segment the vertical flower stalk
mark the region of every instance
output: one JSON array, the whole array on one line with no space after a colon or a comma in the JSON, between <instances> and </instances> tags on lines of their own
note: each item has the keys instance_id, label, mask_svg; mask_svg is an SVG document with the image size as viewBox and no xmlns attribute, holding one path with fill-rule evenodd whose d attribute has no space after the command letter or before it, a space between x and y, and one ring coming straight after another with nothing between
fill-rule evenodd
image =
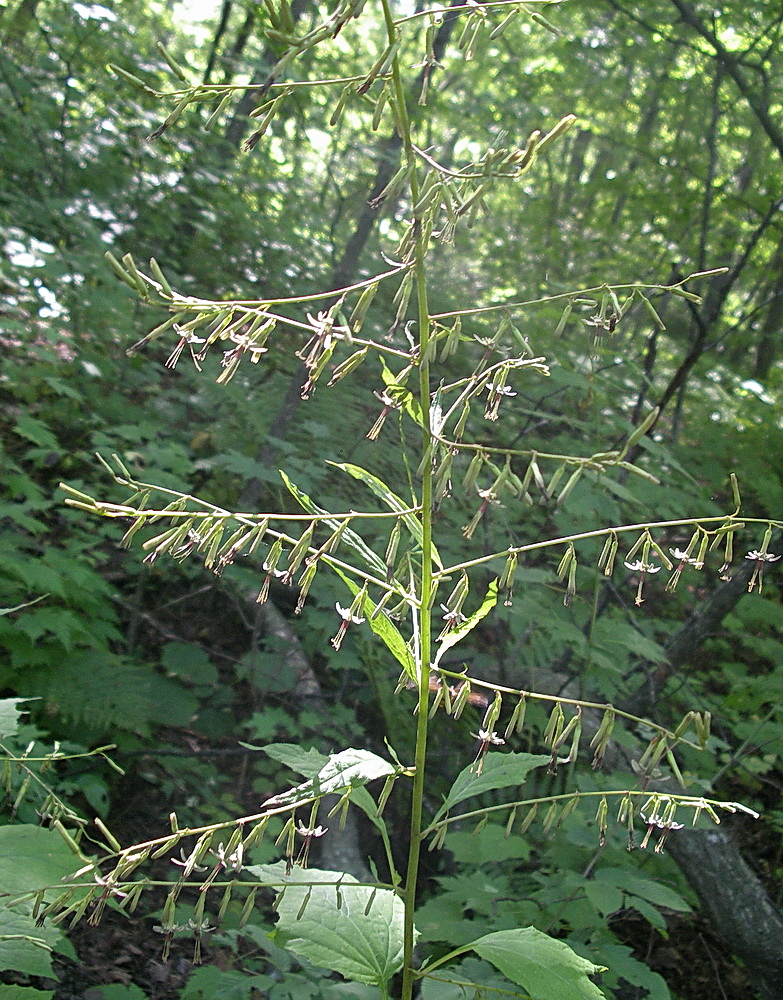
<instances>
[{"instance_id":1,"label":"vertical flower stalk","mask_svg":"<svg viewBox=\"0 0 783 1000\"><path fill-rule=\"evenodd\" d=\"M404 907L403 975L400 1000L412 1000L415 979L413 964L415 939L414 914L420 855L428 722L429 683L432 637L430 598L432 590L432 484L433 472L431 462L425 462L422 469L421 498L421 555L418 627L418 702L415 763L411 804L409 852L403 897ZM413 276L417 307L418 333L418 392L421 411L422 454L431 454L433 445L430 411L430 323L426 282L425 260L428 236L424 234L420 207L413 215ZM390 64L392 93L391 100L403 144L403 154L409 173L412 205L419 206L421 193L417 171L418 165L413 146L405 92L400 69L399 51L395 51ZM388 0L381 0L389 46L393 46L396 39L396 29Z\"/></svg>"}]
</instances>

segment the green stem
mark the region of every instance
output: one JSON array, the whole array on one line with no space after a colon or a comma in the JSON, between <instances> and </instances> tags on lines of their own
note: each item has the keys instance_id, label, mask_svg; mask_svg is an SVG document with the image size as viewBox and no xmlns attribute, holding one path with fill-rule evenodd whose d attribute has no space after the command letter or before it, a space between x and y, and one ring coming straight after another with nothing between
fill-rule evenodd
<instances>
[{"instance_id":1,"label":"green stem","mask_svg":"<svg viewBox=\"0 0 783 1000\"><path fill-rule=\"evenodd\" d=\"M415 977L413 965L415 938L414 917L420 855L428 722L429 680L432 638L430 601L433 583L432 564L432 465L425 461L422 475L421 498L422 537L421 572L419 599L419 624L418 705L414 777L412 792L408 859L403 897L405 911L404 922L403 977L401 1000L412 1000ZM427 296L425 258L427 249L420 216L416 216L413 221L416 240L414 266L418 314L419 378L419 399L422 417L422 454L429 455L433 444L430 423L430 397L428 348L430 336L430 321ZM412 143L405 93L400 70L399 57L395 56L392 65L392 81L402 135L404 154L410 169L411 199L414 206L419 200L419 188L415 150ZM382 0L389 45L394 43L396 31L388 0Z\"/></svg>"}]
</instances>

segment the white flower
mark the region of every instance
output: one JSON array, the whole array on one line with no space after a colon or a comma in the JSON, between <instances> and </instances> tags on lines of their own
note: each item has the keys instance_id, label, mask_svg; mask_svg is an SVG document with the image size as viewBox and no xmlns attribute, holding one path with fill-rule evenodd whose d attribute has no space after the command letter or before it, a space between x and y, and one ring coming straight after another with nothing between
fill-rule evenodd
<instances>
[{"instance_id":1,"label":"white flower","mask_svg":"<svg viewBox=\"0 0 783 1000\"><path fill-rule=\"evenodd\" d=\"M697 559L691 556L685 551L678 548L670 548L669 550L672 556L683 564L691 565L700 568L703 564Z\"/></svg>"},{"instance_id":2,"label":"white flower","mask_svg":"<svg viewBox=\"0 0 783 1000\"><path fill-rule=\"evenodd\" d=\"M633 562L624 561L624 564L627 569L637 572L654 574L660 571L661 567L650 563L646 563L640 560Z\"/></svg>"},{"instance_id":3,"label":"white flower","mask_svg":"<svg viewBox=\"0 0 783 1000\"><path fill-rule=\"evenodd\" d=\"M497 736L496 732L480 729L477 734L470 734L487 746L490 744L495 745L505 745L505 740Z\"/></svg>"},{"instance_id":4,"label":"white flower","mask_svg":"<svg viewBox=\"0 0 783 1000\"><path fill-rule=\"evenodd\" d=\"M765 562L770 563L779 560L782 556L756 550L754 550L746 554L745 558L751 560L755 560L759 562Z\"/></svg>"},{"instance_id":5,"label":"white flower","mask_svg":"<svg viewBox=\"0 0 783 1000\"><path fill-rule=\"evenodd\" d=\"M335 606L338 613L345 623L361 624L365 622L365 618L358 615L353 614L350 608L344 608L337 602Z\"/></svg>"}]
</instances>

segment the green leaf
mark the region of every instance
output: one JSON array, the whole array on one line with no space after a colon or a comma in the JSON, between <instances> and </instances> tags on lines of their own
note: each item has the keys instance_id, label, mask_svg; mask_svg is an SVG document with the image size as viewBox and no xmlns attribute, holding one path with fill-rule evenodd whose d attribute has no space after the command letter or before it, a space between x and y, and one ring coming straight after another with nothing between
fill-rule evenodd
<instances>
[{"instance_id":1,"label":"green leaf","mask_svg":"<svg viewBox=\"0 0 783 1000\"><path fill-rule=\"evenodd\" d=\"M410 507L382 481L371 473L358 466L347 463L328 462L336 467L362 482L393 511L400 512ZM423 539L421 523L416 515L412 513L401 514L401 518L417 544L421 547ZM433 544L432 549L432 558L439 569L443 569L443 565L437 550Z\"/></svg>"},{"instance_id":2,"label":"green leaf","mask_svg":"<svg viewBox=\"0 0 783 1000\"><path fill-rule=\"evenodd\" d=\"M395 770L394 766L369 751L350 748L329 756L328 762L313 779L303 783L288 791L266 800L265 806L275 807L301 801L307 801L317 796L331 794L352 787L360 787L372 780L392 774Z\"/></svg>"},{"instance_id":3,"label":"green leaf","mask_svg":"<svg viewBox=\"0 0 783 1000\"><path fill-rule=\"evenodd\" d=\"M381 355L379 359L381 363L382 377L388 396L420 427L424 426L423 417L420 402L406 386L396 381L397 377L391 370Z\"/></svg>"},{"instance_id":4,"label":"green leaf","mask_svg":"<svg viewBox=\"0 0 783 1000\"><path fill-rule=\"evenodd\" d=\"M44 635L51 634L55 636L66 650L70 652L73 648L75 642L86 637L84 628L78 614L66 608L46 607L21 615L17 622L18 629L35 643Z\"/></svg>"},{"instance_id":5,"label":"green leaf","mask_svg":"<svg viewBox=\"0 0 783 1000\"><path fill-rule=\"evenodd\" d=\"M21 703L37 699L23 698L7 698L5 699L0 699L0 738L3 738L14 735L18 730L19 724L19 716L26 710L15 707Z\"/></svg>"},{"instance_id":6,"label":"green leaf","mask_svg":"<svg viewBox=\"0 0 783 1000\"><path fill-rule=\"evenodd\" d=\"M412 681L417 682L417 674L415 661L402 635L384 611L374 617L375 603L365 594L362 605L361 611L371 629L384 643L395 658L401 665ZM334 570L343 581L355 597L359 591L359 586L338 568L333 566Z\"/></svg>"},{"instance_id":7,"label":"green leaf","mask_svg":"<svg viewBox=\"0 0 783 1000\"><path fill-rule=\"evenodd\" d=\"M275 942L318 966L337 972L350 980L383 987L402 966L404 909L402 901L393 891L362 886L348 873L296 868L287 874L285 862L266 866L251 866L247 869L252 875L286 887L277 907L279 917Z\"/></svg>"},{"instance_id":8,"label":"green leaf","mask_svg":"<svg viewBox=\"0 0 783 1000\"><path fill-rule=\"evenodd\" d=\"M30 825L0 826L0 893L8 893L15 896L51 885L55 887L53 891L62 891L57 888L64 877L73 873L81 864L57 831Z\"/></svg>"},{"instance_id":9,"label":"green leaf","mask_svg":"<svg viewBox=\"0 0 783 1000\"><path fill-rule=\"evenodd\" d=\"M17 434L38 446L55 452L60 446L58 441L48 426L40 420L28 415L23 415L18 418L14 429Z\"/></svg>"},{"instance_id":10,"label":"green leaf","mask_svg":"<svg viewBox=\"0 0 783 1000\"><path fill-rule=\"evenodd\" d=\"M597 473L588 469L585 473L585 477L594 481L604 489L618 498L636 507L643 506L638 497L627 488L601 473Z\"/></svg>"},{"instance_id":11,"label":"green leaf","mask_svg":"<svg viewBox=\"0 0 783 1000\"><path fill-rule=\"evenodd\" d=\"M420 1000L474 1000L475 996L483 1000L527 1000L527 995L513 989L513 985L507 978L502 976L487 962L469 955L455 966L449 966L448 975L451 981L445 981L445 974L442 980L438 978L439 972L435 972L433 978L429 978L425 975L422 980ZM462 912L460 912L461 923L465 923Z\"/></svg>"},{"instance_id":12,"label":"green leaf","mask_svg":"<svg viewBox=\"0 0 783 1000\"><path fill-rule=\"evenodd\" d=\"M250 975L244 970L222 970L213 965L206 965L193 971L179 995L180 1000L250 1000L251 997L263 995L274 985L274 981L270 976ZM107 1000L123 1000L122 996L105 994ZM145 994L141 993L139 1000L143 1000ZM108 988L102 987L102 992Z\"/></svg>"},{"instance_id":13,"label":"green leaf","mask_svg":"<svg viewBox=\"0 0 783 1000\"><path fill-rule=\"evenodd\" d=\"M53 972L51 956L52 946L52 939L60 936L56 928L38 928L31 916L0 907L0 968L30 975L43 976L52 976Z\"/></svg>"},{"instance_id":14,"label":"green leaf","mask_svg":"<svg viewBox=\"0 0 783 1000\"><path fill-rule=\"evenodd\" d=\"M386 567L383 561L364 541L359 534L348 527L343 531L341 538L344 544L355 551L376 574L385 575ZM329 513L314 503L309 496L298 488L281 469L280 474L286 486L303 509L312 514L322 515ZM334 531L342 524L342 519L328 518L322 522Z\"/></svg>"},{"instance_id":15,"label":"green leaf","mask_svg":"<svg viewBox=\"0 0 783 1000\"><path fill-rule=\"evenodd\" d=\"M668 936L667 931L667 922L664 916L660 913L658 909L643 899L638 897L630 897L629 903L641 916L645 918L650 925L662 933L665 937Z\"/></svg>"},{"instance_id":16,"label":"green leaf","mask_svg":"<svg viewBox=\"0 0 783 1000\"><path fill-rule=\"evenodd\" d=\"M482 773L477 776L471 764L460 772L444 802L432 821L436 821L460 802L466 799L495 789L521 785L525 780L529 772L535 768L548 765L551 758L547 755L533 755L526 753L506 753L490 752L485 755Z\"/></svg>"},{"instance_id":17,"label":"green leaf","mask_svg":"<svg viewBox=\"0 0 783 1000\"><path fill-rule=\"evenodd\" d=\"M54 991L43 991L28 987L5 985L0 985L0 1000L51 1000L54 996Z\"/></svg>"},{"instance_id":18,"label":"green leaf","mask_svg":"<svg viewBox=\"0 0 783 1000\"><path fill-rule=\"evenodd\" d=\"M603 884L595 879L586 879L584 886L585 894L590 902L603 917L607 917L623 908L625 897L621 890L614 885Z\"/></svg>"},{"instance_id":19,"label":"green leaf","mask_svg":"<svg viewBox=\"0 0 783 1000\"><path fill-rule=\"evenodd\" d=\"M298 745L294 744L273 743L261 748L268 756L294 771L312 779L328 764L328 757L318 752L314 747L306 751Z\"/></svg>"},{"instance_id":20,"label":"green leaf","mask_svg":"<svg viewBox=\"0 0 783 1000\"><path fill-rule=\"evenodd\" d=\"M631 949L620 945L606 944L601 947L601 958L606 960L614 977L621 977L633 985L646 990L645 1000L671 1000L671 995L665 981L659 974L652 971L640 961L632 956Z\"/></svg>"},{"instance_id":21,"label":"green leaf","mask_svg":"<svg viewBox=\"0 0 783 1000\"><path fill-rule=\"evenodd\" d=\"M578 956L565 942L552 938L532 926L487 934L470 945L474 951L501 971L505 976L526 989L534 1000L600 1000L606 996L587 976L606 970Z\"/></svg>"},{"instance_id":22,"label":"green leaf","mask_svg":"<svg viewBox=\"0 0 783 1000\"><path fill-rule=\"evenodd\" d=\"M490 584L483 601L479 608L461 624L449 631L441 642L434 661L433 666L437 666L444 653L472 631L497 603L498 595L498 580L496 577Z\"/></svg>"},{"instance_id":23,"label":"green leaf","mask_svg":"<svg viewBox=\"0 0 783 1000\"><path fill-rule=\"evenodd\" d=\"M163 649L161 655L161 663L167 672L196 684L212 685L218 682L218 672L208 655L202 648L192 643L177 641L167 642Z\"/></svg>"},{"instance_id":24,"label":"green leaf","mask_svg":"<svg viewBox=\"0 0 783 1000\"><path fill-rule=\"evenodd\" d=\"M498 822L489 822L481 831L481 836L476 836L471 832L456 829L448 834L445 844L447 849L453 856L455 861L472 868L507 861L512 857L517 865L527 860L531 853L533 846L528 838L514 834L506 834L504 825Z\"/></svg>"},{"instance_id":25,"label":"green leaf","mask_svg":"<svg viewBox=\"0 0 783 1000\"><path fill-rule=\"evenodd\" d=\"M681 895L666 885L636 875L632 872L617 867L616 869L600 870L596 874L596 879L600 880L604 876L607 881L611 880L618 888L646 900L656 906L664 907L679 912L689 912L691 908ZM614 872L614 878L610 877Z\"/></svg>"}]
</instances>

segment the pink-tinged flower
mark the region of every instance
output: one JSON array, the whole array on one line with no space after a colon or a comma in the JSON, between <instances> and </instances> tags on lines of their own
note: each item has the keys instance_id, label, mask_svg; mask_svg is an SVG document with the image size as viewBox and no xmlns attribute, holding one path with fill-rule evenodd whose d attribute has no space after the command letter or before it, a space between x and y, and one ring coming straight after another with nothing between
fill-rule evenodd
<instances>
[{"instance_id":1,"label":"pink-tinged flower","mask_svg":"<svg viewBox=\"0 0 783 1000\"><path fill-rule=\"evenodd\" d=\"M484 414L485 418L493 421L498 419L499 409L500 404L503 397L515 397L517 394L510 385L487 383L486 387L489 391L489 395Z\"/></svg>"},{"instance_id":2,"label":"pink-tinged flower","mask_svg":"<svg viewBox=\"0 0 783 1000\"><path fill-rule=\"evenodd\" d=\"M344 637L350 624L362 624L365 620L365 618L353 613L350 608L344 608L337 602L335 607L342 620L335 636L332 638L331 643L335 650L339 650Z\"/></svg>"},{"instance_id":3,"label":"pink-tinged flower","mask_svg":"<svg viewBox=\"0 0 783 1000\"><path fill-rule=\"evenodd\" d=\"M295 862L302 868L307 868L310 847L313 840L322 837L329 829L320 825L313 827L307 827L299 820L296 829L297 833L304 841L302 848Z\"/></svg>"},{"instance_id":4,"label":"pink-tinged flower","mask_svg":"<svg viewBox=\"0 0 783 1000\"><path fill-rule=\"evenodd\" d=\"M436 641L442 640L447 634L467 620L466 616L458 609L450 609L445 605L441 603L440 607L445 612L443 616L444 626Z\"/></svg>"},{"instance_id":5,"label":"pink-tinged flower","mask_svg":"<svg viewBox=\"0 0 783 1000\"><path fill-rule=\"evenodd\" d=\"M229 854L223 844L219 843L216 849L210 852L218 859L218 870L231 869L237 872L241 871L243 865L244 855L244 849L241 840L236 849Z\"/></svg>"},{"instance_id":6,"label":"pink-tinged flower","mask_svg":"<svg viewBox=\"0 0 783 1000\"><path fill-rule=\"evenodd\" d=\"M391 410L399 408L399 404L385 392L381 392L373 391L373 395L383 404L383 409L375 422L366 435L367 439L374 441L379 435L387 416Z\"/></svg>"},{"instance_id":7,"label":"pink-tinged flower","mask_svg":"<svg viewBox=\"0 0 783 1000\"><path fill-rule=\"evenodd\" d=\"M249 354L252 363L258 363L262 354L267 352L269 348L254 343L247 335L241 334L234 334L229 338L234 342L236 346L224 352L221 361L221 366L226 367L234 361L239 361L245 353Z\"/></svg>"},{"instance_id":8,"label":"pink-tinged flower","mask_svg":"<svg viewBox=\"0 0 783 1000\"><path fill-rule=\"evenodd\" d=\"M647 829L640 845L641 849L646 849L653 830L658 827L661 833L654 849L655 853L662 853L666 838L672 830L679 830L683 828L684 824L676 823L673 819L665 820L655 814L648 817L642 816L643 821L647 824Z\"/></svg>"},{"instance_id":9,"label":"pink-tinged flower","mask_svg":"<svg viewBox=\"0 0 783 1000\"><path fill-rule=\"evenodd\" d=\"M625 561L624 564L626 568L633 572L640 573L635 600L635 603L638 607L644 600L642 596L643 588L646 575L650 574L654 574L660 571L661 567L641 560L637 560L633 562Z\"/></svg>"},{"instance_id":10,"label":"pink-tinged flower","mask_svg":"<svg viewBox=\"0 0 783 1000\"><path fill-rule=\"evenodd\" d=\"M745 558L749 560L755 560L756 564L751 578L748 585L748 591L752 592L757 585L759 594L761 594L763 586L763 571L765 563L772 563L779 560L781 556L759 550L754 550L746 554Z\"/></svg>"},{"instance_id":11,"label":"pink-tinged flower","mask_svg":"<svg viewBox=\"0 0 783 1000\"><path fill-rule=\"evenodd\" d=\"M691 565L700 570L704 564L696 558L691 556L685 551L678 548L668 550L676 560L679 560L679 564L678 569L682 569L686 565Z\"/></svg>"},{"instance_id":12,"label":"pink-tinged flower","mask_svg":"<svg viewBox=\"0 0 783 1000\"><path fill-rule=\"evenodd\" d=\"M180 338L177 344L165 363L165 368L174 369L184 349L185 345L189 346L191 355L197 370L201 371L196 355L193 349L193 344L203 344L206 339L198 337L191 331L184 331L175 325L175 330L179 333Z\"/></svg>"},{"instance_id":13,"label":"pink-tinged flower","mask_svg":"<svg viewBox=\"0 0 783 1000\"><path fill-rule=\"evenodd\" d=\"M703 563L694 557L690 556L688 552L678 548L668 549L674 558L679 562L666 585L666 589L674 591L685 566L689 565L698 570L702 569Z\"/></svg>"},{"instance_id":14,"label":"pink-tinged flower","mask_svg":"<svg viewBox=\"0 0 783 1000\"><path fill-rule=\"evenodd\" d=\"M496 732L482 729L479 729L477 734L470 734L480 742L478 751L472 766L477 776L481 774L483 767L485 756L491 745L505 745L505 740L497 736Z\"/></svg>"},{"instance_id":15,"label":"pink-tinged flower","mask_svg":"<svg viewBox=\"0 0 783 1000\"><path fill-rule=\"evenodd\" d=\"M500 501L492 489L481 490L480 488L477 492L482 501L478 510L469 523L469 524L463 527L462 532L466 539L471 539L483 516L490 505L500 505Z\"/></svg>"}]
</instances>

